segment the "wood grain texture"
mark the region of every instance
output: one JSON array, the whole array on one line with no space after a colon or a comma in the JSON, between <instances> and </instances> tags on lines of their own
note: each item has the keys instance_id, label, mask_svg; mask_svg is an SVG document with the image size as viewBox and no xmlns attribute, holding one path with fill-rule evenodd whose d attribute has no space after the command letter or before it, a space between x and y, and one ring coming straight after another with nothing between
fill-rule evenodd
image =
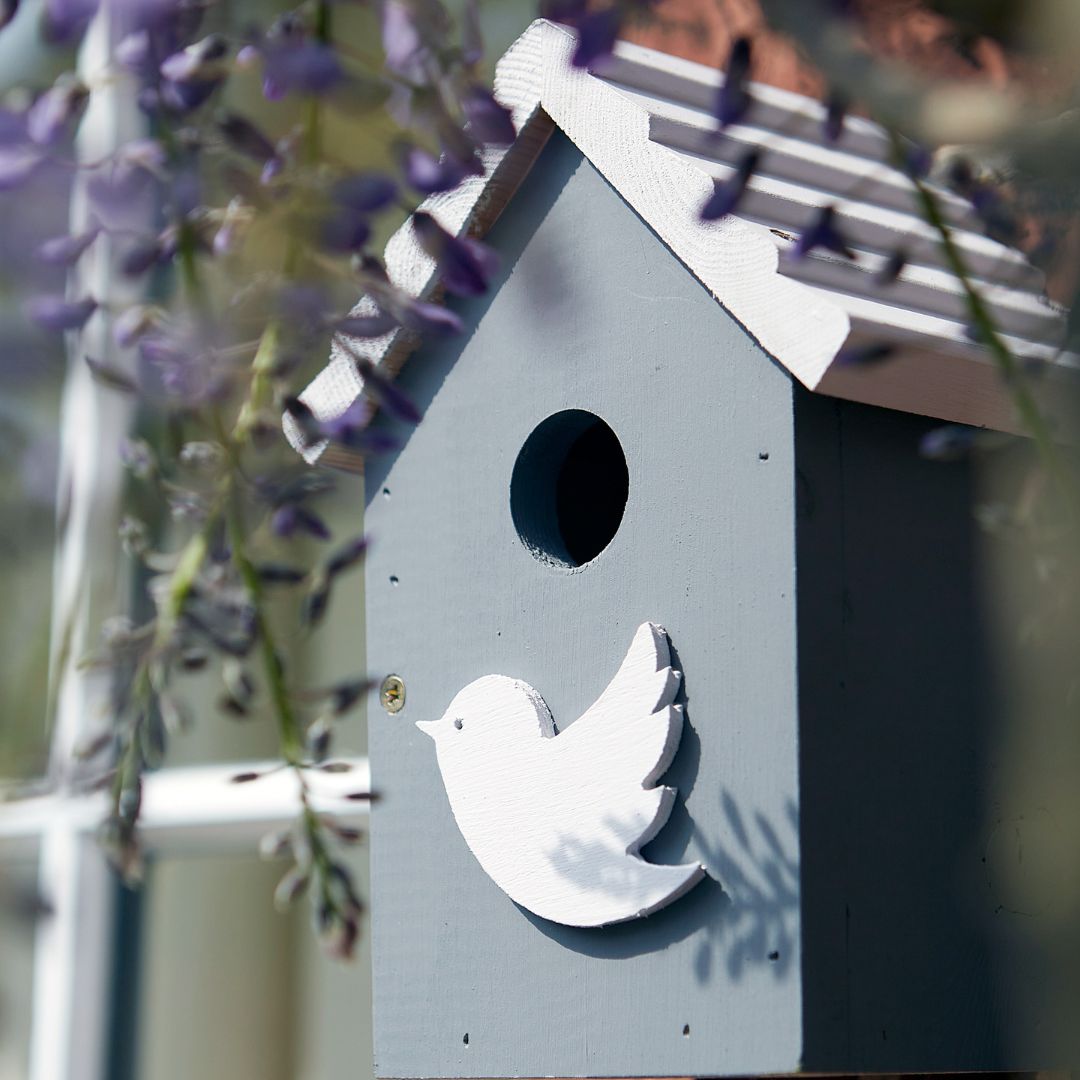
<instances>
[{"instance_id":1,"label":"wood grain texture","mask_svg":"<svg viewBox=\"0 0 1080 1080\"><path fill-rule=\"evenodd\" d=\"M514 146L485 151L485 174L423 204L453 233L484 236L533 164L553 125L562 129L720 303L804 386L820 391L851 328L906 346L942 352L938 378L912 385L874 373L856 383L861 400L946 418L956 413L950 387L971 388L970 423L994 427L1009 405L1000 387L989 396L981 390L995 370L980 348L968 339L964 291L944 261L935 232L919 217L910 182L891 164L887 137L878 125L849 117L835 145L822 145L822 104L769 86L753 86L750 117L717 140L710 106L721 76L708 68L623 42L603 73L580 72L569 65L573 36L553 23L537 22L510 49L497 68L496 93L513 111L520 134ZM1066 392L1074 395L1076 357L1059 355L1064 313L1044 296L1042 276L1019 252L986 237L970 206L952 194L938 192L953 238L1014 354L1049 362L1067 372ZM334 342L330 363L301 396L321 419L338 415L363 391L349 352L359 347L394 376L417 344L415 336L400 329L375 342ZM416 242L408 222L390 241L385 257L391 278L417 296L438 295L437 268ZM697 212L715 183L727 179L750 146L764 152L736 215L717 223L700 222ZM855 255L851 261L820 252L792 258L793 241L825 204L835 206L839 225ZM908 262L895 283L883 283L876 274L892 252L904 250ZM326 444L304 447L295 424L286 416L285 433L310 462L318 459ZM335 465L355 468L359 462L335 449ZM356 310L370 311L366 298Z\"/></svg>"},{"instance_id":2,"label":"wood grain texture","mask_svg":"<svg viewBox=\"0 0 1080 1080\"><path fill-rule=\"evenodd\" d=\"M398 379L427 415L416 428L376 419L406 442L400 453L367 462L367 527L374 539L366 567L369 671L398 673L407 685L407 708L395 716L373 709L369 724L374 787L385 794L372 814L372 916L377 1074L390 1077L641 1076L785 1073L798 1067L801 1033L791 380L730 318L562 135L556 133L490 237L504 263L490 295L455 304L468 329L463 339L429 344L404 367ZM481 868L453 818L432 744L414 722L439 718L460 688L481 673L502 672L538 689L567 740L622 662L634 630L647 619L667 628L673 665L685 674L675 702L685 707L680 747L659 784L679 790L667 823L641 853L652 864L703 864L709 874L683 897L645 918L600 928L573 928L546 921L515 905ZM566 408L588 410L609 424L624 452L630 488L622 522L607 548L585 566L568 568L537 559L515 530L509 499L514 463L533 430ZM601 260L619 273L598 274Z\"/></svg>"},{"instance_id":3,"label":"wood grain texture","mask_svg":"<svg viewBox=\"0 0 1080 1080\"><path fill-rule=\"evenodd\" d=\"M500 675L482 676L457 694L440 720L416 722L436 743L439 767L452 812L464 839L486 873L512 899L538 916L567 926L600 927L649 915L687 893L705 874L699 862L680 866L655 865L639 857L641 846L653 839L668 820L677 790L656 784L673 761L682 734L683 706L673 703L683 676L672 668L666 630L647 622L639 628L617 673L598 699L560 736L541 694L526 683Z\"/></svg>"}]
</instances>

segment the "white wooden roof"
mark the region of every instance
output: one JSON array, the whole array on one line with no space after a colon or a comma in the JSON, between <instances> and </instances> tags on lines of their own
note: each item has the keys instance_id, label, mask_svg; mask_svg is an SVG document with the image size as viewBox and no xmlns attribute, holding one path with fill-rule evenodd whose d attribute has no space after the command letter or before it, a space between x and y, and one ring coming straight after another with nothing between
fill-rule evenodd
<instances>
[{"instance_id":1,"label":"white wooden roof","mask_svg":"<svg viewBox=\"0 0 1080 1080\"><path fill-rule=\"evenodd\" d=\"M498 62L495 84L497 97L513 110L520 136L512 146L485 151L486 175L470 178L455 191L429 198L424 205L450 232L484 235L531 166L553 127L560 128L714 296L794 377L811 390L959 422L1015 431L1011 406L989 357L969 339L963 290L944 262L934 230L918 215L912 183L890 163L887 133L870 121L849 117L835 144L823 140L824 106L800 95L755 83L746 123L730 127L718 138L710 107L723 76L713 69L623 42L601 74L576 70L569 64L575 37L559 25L538 20ZM956 242L1004 338L1017 356L1053 360L1050 386L1077 358L1058 356L1065 313L1044 296L1042 276L1019 252L986 237L970 205L949 192L938 193ZM301 395L320 420L337 416L354 401L363 386L346 351L336 342L328 365ZM388 244L385 263L392 278L415 295L430 295L439 287L435 268L405 223ZM735 214L718 222L700 222L699 208L750 146L762 147L760 163ZM795 239L821 207L835 205L841 230L857 256L854 262L816 249L803 259L793 257ZM395 375L417 339L400 329L376 341L362 342L363 351ZM885 363L861 367L835 362L842 347L870 341L891 343L898 351ZM899 248L909 259L897 282L882 285L875 271ZM285 417L286 435L310 462L321 456L325 446L304 447L293 422Z\"/></svg>"}]
</instances>

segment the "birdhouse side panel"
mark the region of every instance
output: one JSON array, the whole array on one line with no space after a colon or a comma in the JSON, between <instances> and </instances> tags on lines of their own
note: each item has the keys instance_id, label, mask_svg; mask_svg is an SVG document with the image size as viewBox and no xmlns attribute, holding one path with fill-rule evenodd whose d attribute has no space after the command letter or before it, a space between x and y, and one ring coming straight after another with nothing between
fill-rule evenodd
<instances>
[{"instance_id":1,"label":"birdhouse side panel","mask_svg":"<svg viewBox=\"0 0 1080 1080\"><path fill-rule=\"evenodd\" d=\"M1034 964L1019 978L1008 952L1025 917L1007 909L986 858L999 827L994 780L1001 767L1000 719L983 609L976 488L971 463L929 461L918 453L920 439L938 423L933 420L799 393L796 407L799 489L799 590L802 789L805 1066L810 1071L868 1073L953 1072L1059 1066L1061 1061L1016 1054L1025 1025L1009 1002L1019 982L1035 975Z\"/></svg>"},{"instance_id":2,"label":"birdhouse side panel","mask_svg":"<svg viewBox=\"0 0 1080 1080\"><path fill-rule=\"evenodd\" d=\"M376 1070L385 1077L671 1076L773 1073L797 1070L802 1048L792 396L791 381L702 288L567 140L556 134L490 236L503 267L488 296L457 305L467 327L464 339L426 347L406 364L399 383L426 413L415 430L380 420L405 442L399 453L368 467L368 660L371 673L401 677L405 707L372 710L369 739L373 773L372 866ZM612 925L567 925L567 893L593 889ZM566 763L516 783L546 738ZM548 909L517 884L533 867L558 901ZM667 873L672 888L636 911L627 898ZM602 696L626 661L635 672L624 695ZM633 668L634 642L653 646L652 674ZM648 805L630 830L624 809ZM609 838L629 839L615 859Z\"/></svg>"}]
</instances>

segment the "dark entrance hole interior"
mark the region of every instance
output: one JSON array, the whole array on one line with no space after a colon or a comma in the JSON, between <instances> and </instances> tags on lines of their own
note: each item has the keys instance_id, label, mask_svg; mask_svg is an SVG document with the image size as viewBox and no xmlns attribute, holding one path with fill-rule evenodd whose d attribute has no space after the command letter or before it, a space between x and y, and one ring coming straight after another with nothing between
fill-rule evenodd
<instances>
[{"instance_id":1,"label":"dark entrance hole interior","mask_svg":"<svg viewBox=\"0 0 1080 1080\"><path fill-rule=\"evenodd\" d=\"M619 528L628 498L629 478L625 457L615 433L600 417L582 410L567 410L547 418L530 434L517 458L511 480L510 502L514 525L523 542L538 559L557 565L576 567L591 561L610 543Z\"/></svg>"}]
</instances>

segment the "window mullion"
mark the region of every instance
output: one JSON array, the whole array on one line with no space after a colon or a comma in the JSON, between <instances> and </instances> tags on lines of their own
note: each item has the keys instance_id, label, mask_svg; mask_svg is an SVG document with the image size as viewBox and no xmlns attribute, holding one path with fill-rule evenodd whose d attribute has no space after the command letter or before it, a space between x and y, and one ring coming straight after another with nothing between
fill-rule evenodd
<instances>
[{"instance_id":1,"label":"window mullion","mask_svg":"<svg viewBox=\"0 0 1080 1080\"><path fill-rule=\"evenodd\" d=\"M265 831L291 823L300 811L297 777L274 760L161 770L146 777L141 818L142 844L153 854L187 851L218 851L228 848L252 850ZM19 800L8 805L0 819L0 856L7 858L35 851L50 828L66 828L83 837L92 838L106 810L106 797L99 792L80 795L70 793ZM368 802L348 799L351 794L369 791L369 769L366 757L342 759L349 771L309 774L310 801L314 809L332 814L343 823L360 824L368 817ZM232 781L240 773L259 773L261 778L243 785Z\"/></svg>"},{"instance_id":2,"label":"window mullion","mask_svg":"<svg viewBox=\"0 0 1080 1080\"><path fill-rule=\"evenodd\" d=\"M32 1020L29 1080L103 1080L106 1027L109 1007L107 980L111 942L113 889L105 859L92 838L62 816L43 833L39 851L39 886L50 911L36 921Z\"/></svg>"},{"instance_id":3,"label":"window mullion","mask_svg":"<svg viewBox=\"0 0 1080 1080\"><path fill-rule=\"evenodd\" d=\"M108 311L120 298L118 290L132 288L111 272L113 254L104 236L85 256L75 288L79 295L92 295L100 305L70 358L61 411L59 509L62 525L55 563L50 684L54 689L49 774L55 808L39 832L39 887L52 912L38 920L35 938L33 1001L30 1040L31 1080L104 1080L115 882L85 820L86 798L73 792L70 782L75 750L87 733L108 722L108 679L79 663L95 647L100 621L123 603L124 591L116 532L123 477L119 441L130 426L131 405L125 397L95 385L83 357L87 354L117 364ZM79 74L94 90L78 136L77 157L83 163L102 161L142 129L133 91L109 67L115 7L104 5L90 27L79 57ZM91 215L86 185L77 181L73 192L72 227L77 231L88 227Z\"/></svg>"},{"instance_id":4,"label":"window mullion","mask_svg":"<svg viewBox=\"0 0 1080 1080\"><path fill-rule=\"evenodd\" d=\"M253 850L264 832L290 824L300 812L299 784L293 771L281 769L279 761L167 770L148 778L143 800L142 819L144 842L151 852ZM310 799L313 809L328 812L344 823L361 824L368 815L368 802L347 800L349 794L369 791L369 772L367 758L347 759L350 769L340 773L313 773L309 775ZM255 781L241 784L231 783L231 777L244 772L267 773Z\"/></svg>"}]
</instances>

